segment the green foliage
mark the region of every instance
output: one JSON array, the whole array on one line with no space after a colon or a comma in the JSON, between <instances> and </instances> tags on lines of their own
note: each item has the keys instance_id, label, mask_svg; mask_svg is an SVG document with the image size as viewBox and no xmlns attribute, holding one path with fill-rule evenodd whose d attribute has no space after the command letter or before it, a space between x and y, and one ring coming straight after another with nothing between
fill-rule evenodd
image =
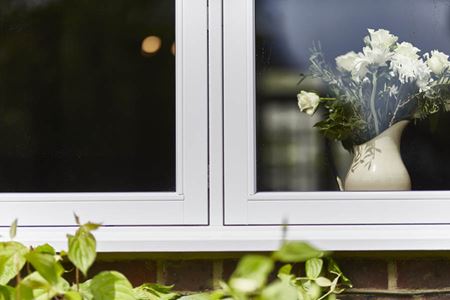
<instances>
[{"instance_id":1,"label":"green foliage","mask_svg":"<svg viewBox=\"0 0 450 300\"><path fill-rule=\"evenodd\" d=\"M76 216L76 221L79 227L74 235L68 235L69 247L67 254L63 250L58 254L52 246L45 244L30 249L17 242L0 242L0 300L195 300L335 300L335 295L342 292L343 288L352 286L349 279L343 275L337 264L324 252L317 249L306 243L298 242L287 242L271 256L257 255L247 255L242 258L228 281L220 283L221 288L211 292L184 296L172 291L173 286L147 283L135 288L122 273L114 271L105 271L83 282L79 281L78 270L86 275L96 256L96 242L92 232L101 225L91 223L81 224ZM268 281L277 262L286 263L278 271L276 280ZM63 276L75 269L75 282L69 283ZM296 263L304 263L304 272L294 272ZM69 266L69 271L65 270L61 262L65 260L73 264L74 268ZM17 225L15 220L10 238L14 238ZM15 287L9 283L15 278Z\"/></svg>"},{"instance_id":2,"label":"green foliage","mask_svg":"<svg viewBox=\"0 0 450 300\"><path fill-rule=\"evenodd\" d=\"M265 284L267 277L273 269L273 261L269 258L264 256L252 255L248 255L243 258L239 263L236 269L232 275L229 284L230 288L239 293L246 293L253 292L261 288Z\"/></svg>"},{"instance_id":3,"label":"green foliage","mask_svg":"<svg viewBox=\"0 0 450 300\"><path fill-rule=\"evenodd\" d=\"M145 284L134 288L125 276L115 271L105 271L84 282L80 282L78 272L80 271L86 276L90 267L96 259L96 240L91 232L99 228L99 224L92 223L80 224L79 218L74 216L79 227L74 235L68 235L69 248L67 252L62 251L58 254L53 247L48 244L44 244L34 248L29 248L16 241L0 242L0 300L168 300L177 299L182 295L172 292L172 287L154 284ZM69 283L63 276L75 269L75 282ZM10 238L14 239L17 226L17 219L12 225L10 231ZM65 270L62 263L64 259L72 263L74 267L69 266L69 271ZM9 283L15 278L15 287Z\"/></svg>"},{"instance_id":4,"label":"green foliage","mask_svg":"<svg viewBox=\"0 0 450 300\"><path fill-rule=\"evenodd\" d=\"M48 282L53 285L56 285L63 274L64 270L60 262L56 259L54 255L47 253L43 253L36 251L30 251L26 256L27 261L31 264L38 273Z\"/></svg>"},{"instance_id":5,"label":"green foliage","mask_svg":"<svg viewBox=\"0 0 450 300\"><path fill-rule=\"evenodd\" d=\"M90 286L93 297L96 300L109 300L113 299L118 300L136 300L132 285L126 278L126 277L118 272L112 271L106 271L100 273L93 278Z\"/></svg>"},{"instance_id":6,"label":"green foliage","mask_svg":"<svg viewBox=\"0 0 450 300\"><path fill-rule=\"evenodd\" d=\"M279 250L273 254L274 259L283 262L292 262L296 263L300 262L304 262L312 258L322 257L325 253L313 247L306 243L302 242L292 242L283 244Z\"/></svg>"},{"instance_id":7,"label":"green foliage","mask_svg":"<svg viewBox=\"0 0 450 300\"><path fill-rule=\"evenodd\" d=\"M271 257L252 255L245 256L239 263L236 270L228 282L221 282L221 289L212 292L208 298L188 298L194 300L201 300L205 299L216 300L222 299L227 300L318 300L326 299L330 300L335 299L337 294L343 292L345 287L351 287L350 281L343 274L335 262L328 257L328 253L319 250L306 243L300 242L287 242L277 251ZM289 263L282 266L278 271L277 278L271 282L267 281L276 262ZM293 273L295 263L304 263L304 272Z\"/></svg>"},{"instance_id":8,"label":"green foliage","mask_svg":"<svg viewBox=\"0 0 450 300\"><path fill-rule=\"evenodd\" d=\"M331 100L326 98L326 100L321 100L321 103L325 109L325 118L314 125L314 127L318 128L320 133L329 139L342 141L345 148L348 149L354 144L361 142L358 139L365 127L365 123L358 114L353 106L348 103L343 101Z\"/></svg>"},{"instance_id":9,"label":"green foliage","mask_svg":"<svg viewBox=\"0 0 450 300\"><path fill-rule=\"evenodd\" d=\"M87 223L81 226L78 216L74 216L79 227L74 236L72 235L68 235L68 257L71 262L87 277L87 272L90 267L94 262L96 257L96 242L95 238L91 232L99 228L101 224Z\"/></svg>"},{"instance_id":10,"label":"green foliage","mask_svg":"<svg viewBox=\"0 0 450 300\"><path fill-rule=\"evenodd\" d=\"M176 299L180 296L176 293L172 292L173 286L166 286L157 284L153 284L147 283L135 288L135 297L139 300L169 300Z\"/></svg>"},{"instance_id":11,"label":"green foliage","mask_svg":"<svg viewBox=\"0 0 450 300\"><path fill-rule=\"evenodd\" d=\"M12 240L16 237L18 221L19 220L15 219L12 224L11 224L9 233L10 237L11 241Z\"/></svg>"},{"instance_id":12,"label":"green foliage","mask_svg":"<svg viewBox=\"0 0 450 300\"><path fill-rule=\"evenodd\" d=\"M10 280L16 276L26 263L26 255L28 252L28 248L21 244L17 242L8 242L0 243L0 285L6 285Z\"/></svg>"}]
</instances>

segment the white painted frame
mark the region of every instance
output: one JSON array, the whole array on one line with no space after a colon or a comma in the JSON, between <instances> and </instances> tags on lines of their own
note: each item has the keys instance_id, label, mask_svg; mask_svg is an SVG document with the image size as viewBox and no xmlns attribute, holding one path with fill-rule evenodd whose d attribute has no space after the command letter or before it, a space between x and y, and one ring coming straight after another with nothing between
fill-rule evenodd
<instances>
[{"instance_id":1,"label":"white painted frame","mask_svg":"<svg viewBox=\"0 0 450 300\"><path fill-rule=\"evenodd\" d=\"M18 218L20 226L75 226L73 213L77 214L84 220L97 221L109 226L184 225L208 225L208 85L207 0L169 0L176 1L176 43L177 47L176 62L176 192L141 193L4 193L0 194L0 226L8 226L14 218Z\"/></svg>"},{"instance_id":2,"label":"white painted frame","mask_svg":"<svg viewBox=\"0 0 450 300\"><path fill-rule=\"evenodd\" d=\"M336 226L351 225L381 225L392 226L404 224L450 224L450 192L445 191L433 192L272 192L256 192L255 98L255 85L254 0L225 0L224 6L224 163L225 225L274 225L286 222L291 225L308 226L315 225Z\"/></svg>"},{"instance_id":3,"label":"white painted frame","mask_svg":"<svg viewBox=\"0 0 450 300\"><path fill-rule=\"evenodd\" d=\"M95 234L100 252L215 252L250 251L271 251L277 249L283 236L281 227L266 224L277 223L286 212L286 206L268 208L260 205L275 205L281 201L296 207L300 201L309 201L310 204L322 197L322 201L354 201L359 195L346 197L344 193L337 193L330 198L329 193L294 193L260 194L248 195L246 171L238 166L238 162L230 157L230 146L238 147L235 154L242 150L247 163L246 150L241 143L247 144L247 131L242 135L230 131L230 122L234 121L238 123L246 130L247 118L240 120L231 116L223 117L224 106L230 109L230 103L235 106L240 101L248 103L245 97L235 92L236 99L230 99L229 78L233 75L228 68L223 69L224 57L227 63L235 57L241 63L247 51L238 48L229 49L230 43L244 43L247 48L245 37L233 42L233 33L244 21L238 17L245 17L246 10L240 11L245 0L209 0L209 29L209 90L209 182L209 224L204 226L116 226L102 227ZM290 240L305 240L325 250L443 250L450 249L450 225L424 224L393 225L384 223L379 225L372 224L350 225L295 225L288 228L286 238ZM30 227L19 229L16 239L29 245L49 243L57 249L67 249L66 234L74 232L76 228L58 227ZM381 195L362 194L366 197L360 201L370 202L376 198L381 205L391 200ZM415 198L402 198L396 193L399 206L406 201L418 201L422 203L426 195L419 195ZM443 203L435 220L447 221L444 215L448 205ZM8 240L8 227L0 228L0 239ZM434 197L437 202L446 202L447 196L441 193L435 193ZM258 225L247 225L255 221L249 218L248 213L249 208L256 210L249 216L257 217ZM318 217L322 220L333 213L328 207ZM390 212L378 206L374 212L384 214ZM235 110L233 115L246 117L248 113ZM243 77L236 72L237 79L248 79L246 72ZM164 211L146 212L153 214L164 214ZM230 23L239 22L236 27L230 27ZM95 212L91 219L99 221ZM234 181L229 175L238 175ZM43 213L49 218L52 218L47 211ZM237 171L243 172L245 176L239 176ZM116 194L116 200L120 200L121 195ZM238 216L233 220L228 219L234 215ZM235 65L233 69L239 72L239 68ZM408 214L410 210L403 210L404 214ZM434 219L432 215L428 215L430 221ZM79 204L79 199L71 199ZM241 198L233 200L234 195ZM225 8L225 20L222 12ZM244 184L239 184L239 180L243 180ZM409 193L404 193L404 197L408 197ZM244 213L238 210L244 208ZM135 197L136 201L143 200Z\"/></svg>"}]
</instances>

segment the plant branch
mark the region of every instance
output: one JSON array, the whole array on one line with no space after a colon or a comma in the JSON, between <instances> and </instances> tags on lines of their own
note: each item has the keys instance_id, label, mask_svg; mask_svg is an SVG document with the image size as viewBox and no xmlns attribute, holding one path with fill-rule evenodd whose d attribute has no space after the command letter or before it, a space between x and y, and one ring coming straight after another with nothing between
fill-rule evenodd
<instances>
[{"instance_id":1,"label":"plant branch","mask_svg":"<svg viewBox=\"0 0 450 300\"><path fill-rule=\"evenodd\" d=\"M377 136L380 132L379 131L379 127L378 118L375 105L376 98L377 78L377 72L375 72L374 74L373 72L372 83L372 89L370 102L370 106L371 112L374 122L375 129Z\"/></svg>"},{"instance_id":2,"label":"plant branch","mask_svg":"<svg viewBox=\"0 0 450 300\"><path fill-rule=\"evenodd\" d=\"M79 292L79 281L80 283L79 276L80 278L79 273L79 269L77 268L75 268L75 276L76 284L77 292Z\"/></svg>"},{"instance_id":3,"label":"plant branch","mask_svg":"<svg viewBox=\"0 0 450 300\"><path fill-rule=\"evenodd\" d=\"M389 127L393 125L397 114L400 108L404 107L406 105L415 98L413 96L408 98L404 102L400 101L399 102L397 105L395 110L389 123Z\"/></svg>"}]
</instances>

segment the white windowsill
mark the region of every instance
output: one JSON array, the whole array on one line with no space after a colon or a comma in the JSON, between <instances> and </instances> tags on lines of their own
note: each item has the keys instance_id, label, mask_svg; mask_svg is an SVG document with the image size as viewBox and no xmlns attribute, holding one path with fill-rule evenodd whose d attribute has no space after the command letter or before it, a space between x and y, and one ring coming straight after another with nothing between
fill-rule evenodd
<instances>
[{"instance_id":1,"label":"white windowsill","mask_svg":"<svg viewBox=\"0 0 450 300\"><path fill-rule=\"evenodd\" d=\"M279 247L282 235L281 227L257 227L235 226L231 227L213 226L193 226L191 227L104 227L95 233L98 243L98 251L103 252L222 252L245 251L273 251ZM441 250L450 248L450 225L392 225L374 226L309 226L303 227L293 226L288 229L287 236L289 240L302 240L307 241L324 250L344 251L381 250ZM49 243L59 250L67 249L66 234L74 232L75 228L19 228L16 240L23 242L28 245L36 245L44 243ZM1 240L7 240L8 234L8 228L0 228Z\"/></svg>"}]
</instances>

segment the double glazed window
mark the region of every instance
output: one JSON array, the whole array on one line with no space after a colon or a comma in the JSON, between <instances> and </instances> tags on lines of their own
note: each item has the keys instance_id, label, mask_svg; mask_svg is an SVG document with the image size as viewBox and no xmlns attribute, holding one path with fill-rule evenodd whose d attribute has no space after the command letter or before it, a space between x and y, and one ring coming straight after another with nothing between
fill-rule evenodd
<instances>
[{"instance_id":1,"label":"double glazed window","mask_svg":"<svg viewBox=\"0 0 450 300\"><path fill-rule=\"evenodd\" d=\"M385 28L420 48L423 53L437 49L450 54L450 32L448 28L448 1L405 0L383 1L356 0L332 1L290 0L282 1L257 0L224 0L224 112L225 224L246 225L279 224L283 221L295 225L307 225L416 224L448 224L450 220L442 211L449 208L450 186L448 150L450 145L448 137L448 113L422 121L412 122L405 132L402 142L402 154L412 178L413 192L340 192L335 177L344 178L352 158L339 143L324 139L313 125L320 120L320 113L312 117L299 112L295 95L302 90L324 91L323 83L310 77L303 80L303 74L308 74L310 47L320 42L331 65L336 56L361 49L369 28Z\"/></svg>"},{"instance_id":2,"label":"double glazed window","mask_svg":"<svg viewBox=\"0 0 450 300\"><path fill-rule=\"evenodd\" d=\"M216 224L222 229L230 225L278 225L284 222L300 226L322 225L326 226L392 224L450 224L450 219L445 212L450 208L450 161L447 157L450 141L447 130L450 117L443 113L437 126L432 119L411 124L403 135L402 152L413 182L413 192L339 192L335 176L344 177L352 157L338 143L324 139L313 126L321 116L308 117L298 111L295 94L309 86L321 91L320 83L305 80L298 84L302 73L307 73L309 50L313 42L320 41L329 59L361 47L368 28L386 28L419 46L424 53L436 49L450 54L449 7L446 0L388 0L378 1L362 0L324 1L302 0L100 0L96 1L56 0L8 0L0 2L0 226L6 226L16 216L22 226L74 226L72 213L113 226L194 225Z\"/></svg>"},{"instance_id":3,"label":"double glazed window","mask_svg":"<svg viewBox=\"0 0 450 300\"><path fill-rule=\"evenodd\" d=\"M23 1L7 0L0 3L0 132L2 143L0 150L0 223L7 224L16 216L22 225L73 225L72 212L91 219L101 220L107 225L207 224L207 62L206 1L159 1L145 0L81 1L65 0Z\"/></svg>"}]
</instances>

